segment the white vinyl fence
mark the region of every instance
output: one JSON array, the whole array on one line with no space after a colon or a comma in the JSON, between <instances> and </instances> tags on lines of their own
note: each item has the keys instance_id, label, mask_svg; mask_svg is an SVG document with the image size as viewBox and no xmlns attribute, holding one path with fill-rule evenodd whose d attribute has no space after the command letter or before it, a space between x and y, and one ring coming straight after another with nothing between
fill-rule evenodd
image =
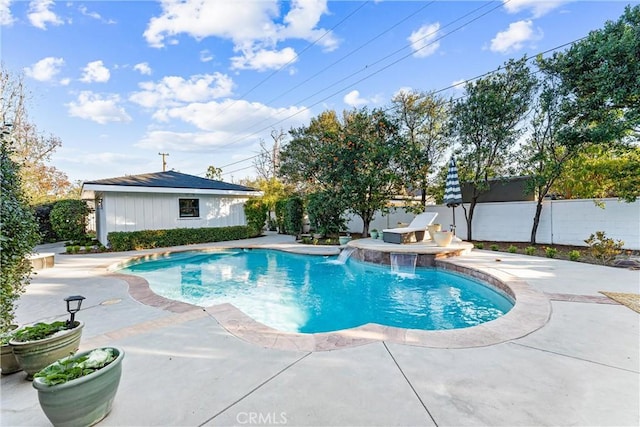
<instances>
[{"instance_id":1,"label":"white vinyl fence","mask_svg":"<svg viewBox=\"0 0 640 427\"><path fill-rule=\"evenodd\" d=\"M633 203L627 203L614 199L586 199L577 200L549 200L544 202L536 238L537 243L546 244L560 244L586 246L584 240L597 231L604 231L607 237L624 241L624 248L640 250L640 199ZM472 236L474 240L529 242L536 206L535 202L524 201L522 202L507 202L481 203L477 205L474 214ZM400 223L409 223L416 215L405 212L401 207L393 210L387 215L377 214L369 229L395 228ZM453 209L442 205L429 205L426 210L439 213L435 222L442 224L443 229L448 229L453 222ZM462 240L467 238L467 229L463 206L459 206L455 209L456 233ZM353 215L348 222L348 229L352 232L361 232L363 224L359 217Z\"/></svg>"}]
</instances>

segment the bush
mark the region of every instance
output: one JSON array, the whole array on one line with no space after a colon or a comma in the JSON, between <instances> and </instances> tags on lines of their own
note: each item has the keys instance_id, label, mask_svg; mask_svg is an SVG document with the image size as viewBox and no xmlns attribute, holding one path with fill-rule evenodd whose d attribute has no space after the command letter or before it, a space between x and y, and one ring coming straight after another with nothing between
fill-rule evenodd
<instances>
[{"instance_id":1,"label":"bush","mask_svg":"<svg viewBox=\"0 0 640 427\"><path fill-rule=\"evenodd\" d=\"M315 232L324 236L331 235L337 235L341 230L345 228L346 222L343 217L346 207L342 205L340 200L333 192L326 191L309 194L307 197L307 211L311 226Z\"/></svg>"},{"instance_id":2,"label":"bush","mask_svg":"<svg viewBox=\"0 0 640 427\"><path fill-rule=\"evenodd\" d=\"M573 261L578 261L578 258L579 260L581 254L580 253L578 250L571 250L568 254L570 260Z\"/></svg>"},{"instance_id":3,"label":"bush","mask_svg":"<svg viewBox=\"0 0 640 427\"><path fill-rule=\"evenodd\" d=\"M89 209L84 201L80 200L61 200L56 202L50 214L50 221L54 232L59 239L68 240L80 240L84 239L86 235L87 217L89 213Z\"/></svg>"},{"instance_id":4,"label":"bush","mask_svg":"<svg viewBox=\"0 0 640 427\"><path fill-rule=\"evenodd\" d=\"M606 265L610 263L615 257L621 253L624 242L620 240L615 241L611 238L607 238L604 231L598 231L594 234L591 234L589 238L583 241L589 246L591 255L601 264Z\"/></svg>"},{"instance_id":5,"label":"bush","mask_svg":"<svg viewBox=\"0 0 640 427\"><path fill-rule=\"evenodd\" d=\"M512 253L516 253L517 251L517 247L513 245L510 245L508 248L508 252Z\"/></svg>"},{"instance_id":6,"label":"bush","mask_svg":"<svg viewBox=\"0 0 640 427\"><path fill-rule=\"evenodd\" d=\"M530 247L525 248L525 254L531 256L535 254L536 250L536 248L532 246L528 246Z\"/></svg>"},{"instance_id":7,"label":"bush","mask_svg":"<svg viewBox=\"0 0 640 427\"><path fill-rule=\"evenodd\" d=\"M192 244L245 239L255 236L253 227L248 226L232 226L228 227L206 228L184 228L165 230L150 230L127 232L112 232L108 234L108 239L110 243L112 250L117 251L139 250Z\"/></svg>"},{"instance_id":8,"label":"bush","mask_svg":"<svg viewBox=\"0 0 640 427\"><path fill-rule=\"evenodd\" d=\"M261 235L267 218L268 211L268 207L261 199L257 199L249 199L244 205L244 211L247 223L247 224L253 231L253 236L257 236Z\"/></svg>"},{"instance_id":9,"label":"bush","mask_svg":"<svg viewBox=\"0 0 640 427\"><path fill-rule=\"evenodd\" d=\"M475 247L480 250L484 248L484 243L480 242L476 242L478 243L475 243Z\"/></svg>"},{"instance_id":10,"label":"bush","mask_svg":"<svg viewBox=\"0 0 640 427\"><path fill-rule=\"evenodd\" d=\"M557 249L552 247L546 247L545 249L545 253L548 258L555 258L555 257L557 254Z\"/></svg>"},{"instance_id":11,"label":"bush","mask_svg":"<svg viewBox=\"0 0 640 427\"><path fill-rule=\"evenodd\" d=\"M56 203L48 203L44 204L38 205L34 207L34 213L36 221L37 221L42 242L54 242L58 240L56 235L53 229L50 219L50 214L52 210Z\"/></svg>"},{"instance_id":12,"label":"bush","mask_svg":"<svg viewBox=\"0 0 640 427\"><path fill-rule=\"evenodd\" d=\"M30 282L32 269L31 263L27 257L39 241L38 226L27 200L21 188L20 171L20 166L10 158L12 153L9 139L3 131L0 148L0 174L1 180L0 203L0 223L1 227L0 246L0 333L7 332L13 321L15 313L15 302L24 291L26 285Z\"/></svg>"},{"instance_id":13,"label":"bush","mask_svg":"<svg viewBox=\"0 0 640 427\"><path fill-rule=\"evenodd\" d=\"M492 244L490 247L491 250L493 251L497 251L499 250L499 246L496 244Z\"/></svg>"},{"instance_id":14,"label":"bush","mask_svg":"<svg viewBox=\"0 0 640 427\"><path fill-rule=\"evenodd\" d=\"M302 232L304 208L303 207L303 202L301 198L296 196L288 198L285 207L285 213L284 224L286 233L288 234L297 236Z\"/></svg>"}]
</instances>

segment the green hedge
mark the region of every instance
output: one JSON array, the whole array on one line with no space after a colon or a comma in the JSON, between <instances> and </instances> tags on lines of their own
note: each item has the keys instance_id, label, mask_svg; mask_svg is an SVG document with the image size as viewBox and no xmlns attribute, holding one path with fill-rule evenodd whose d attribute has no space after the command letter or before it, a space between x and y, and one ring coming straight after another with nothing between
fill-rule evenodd
<instances>
[{"instance_id":1,"label":"green hedge","mask_svg":"<svg viewBox=\"0 0 640 427\"><path fill-rule=\"evenodd\" d=\"M268 212L268 208L266 204L260 199L250 199L245 202L244 207L244 211L247 223L247 225L254 230L255 235L261 235L264 228L267 217Z\"/></svg>"},{"instance_id":2,"label":"green hedge","mask_svg":"<svg viewBox=\"0 0 640 427\"><path fill-rule=\"evenodd\" d=\"M193 244L244 239L257 236L252 227L246 226L232 226L228 227L204 228L183 228L164 230L148 230L128 232L112 232L107 235L112 250L117 251L139 250Z\"/></svg>"}]
</instances>

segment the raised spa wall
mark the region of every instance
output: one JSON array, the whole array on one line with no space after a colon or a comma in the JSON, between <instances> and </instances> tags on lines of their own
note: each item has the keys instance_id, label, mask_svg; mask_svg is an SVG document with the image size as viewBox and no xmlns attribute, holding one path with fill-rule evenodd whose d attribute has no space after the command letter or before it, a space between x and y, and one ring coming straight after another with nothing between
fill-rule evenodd
<instances>
[{"instance_id":1,"label":"raised spa wall","mask_svg":"<svg viewBox=\"0 0 640 427\"><path fill-rule=\"evenodd\" d=\"M351 256L356 260L378 264L391 265L390 257L393 252L387 252L378 250L361 248L353 248L355 249ZM417 267L436 267L436 259L444 259L463 254L466 249L450 249L445 252L437 253L417 253L416 264ZM406 254L409 252L401 252Z\"/></svg>"}]
</instances>

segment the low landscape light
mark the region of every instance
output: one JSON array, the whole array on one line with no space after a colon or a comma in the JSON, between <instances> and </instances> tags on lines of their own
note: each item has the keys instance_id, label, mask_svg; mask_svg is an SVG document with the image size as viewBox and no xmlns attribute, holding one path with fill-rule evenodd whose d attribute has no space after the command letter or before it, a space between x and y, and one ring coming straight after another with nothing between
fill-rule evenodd
<instances>
[{"instance_id":1,"label":"low landscape light","mask_svg":"<svg viewBox=\"0 0 640 427\"><path fill-rule=\"evenodd\" d=\"M67 311L70 315L69 326L73 326L75 317L75 313L77 313L80 309L83 301L86 297L79 295L69 296L64 299L67 305Z\"/></svg>"}]
</instances>

